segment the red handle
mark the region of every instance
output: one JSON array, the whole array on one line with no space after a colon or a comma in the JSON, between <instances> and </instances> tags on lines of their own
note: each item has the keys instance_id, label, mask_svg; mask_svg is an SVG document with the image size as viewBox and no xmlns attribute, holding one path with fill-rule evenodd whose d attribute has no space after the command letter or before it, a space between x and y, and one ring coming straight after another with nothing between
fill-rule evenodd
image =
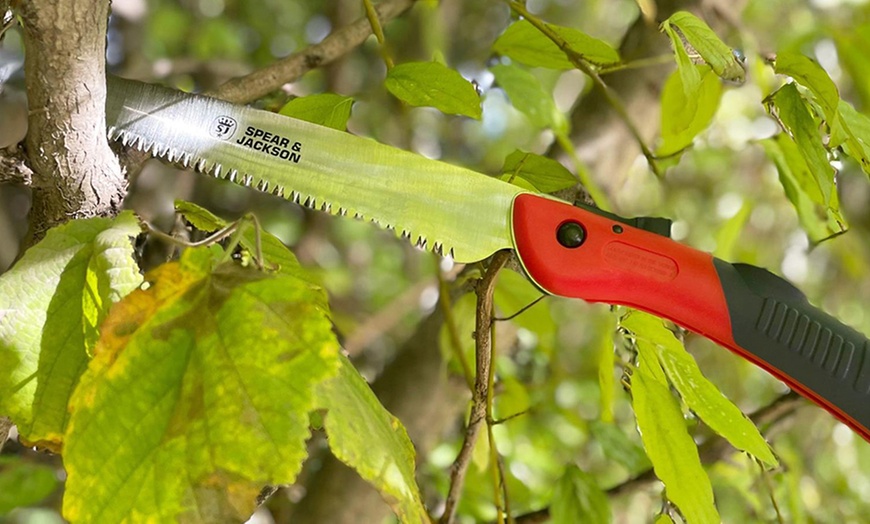
<instances>
[{"instance_id":1,"label":"red handle","mask_svg":"<svg viewBox=\"0 0 870 524\"><path fill-rule=\"evenodd\" d=\"M545 291L557 295L637 308L667 319L712 340L768 371L799 393L822 406L870 442L870 340L810 305L796 287L762 269L744 265L733 265L655 233L632 227L615 219L553 199L521 193L513 204L513 234L518 255L529 277Z\"/></svg>"}]
</instances>

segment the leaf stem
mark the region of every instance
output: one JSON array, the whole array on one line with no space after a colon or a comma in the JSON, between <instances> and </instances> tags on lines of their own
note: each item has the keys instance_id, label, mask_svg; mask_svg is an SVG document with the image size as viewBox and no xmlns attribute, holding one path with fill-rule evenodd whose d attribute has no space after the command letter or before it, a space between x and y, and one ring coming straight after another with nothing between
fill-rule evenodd
<instances>
[{"instance_id":1,"label":"leaf stem","mask_svg":"<svg viewBox=\"0 0 870 524\"><path fill-rule=\"evenodd\" d=\"M380 53L388 71L394 67L394 62L391 57L386 46L385 36L376 10L371 0L363 0L366 16L371 26L373 34L374 34L380 46Z\"/></svg>"},{"instance_id":2,"label":"leaf stem","mask_svg":"<svg viewBox=\"0 0 870 524\"><path fill-rule=\"evenodd\" d=\"M524 18L561 49L571 63L581 71L592 79L594 83L601 91L608 102L622 120L631 134L637 142L653 173L660 178L662 174L657 166L655 156L646 144L630 117L623 103L602 79L597 70L591 65L578 53L571 48L569 43L539 18L528 12L524 5L514 0L506 0L512 11Z\"/></svg>"}]
</instances>

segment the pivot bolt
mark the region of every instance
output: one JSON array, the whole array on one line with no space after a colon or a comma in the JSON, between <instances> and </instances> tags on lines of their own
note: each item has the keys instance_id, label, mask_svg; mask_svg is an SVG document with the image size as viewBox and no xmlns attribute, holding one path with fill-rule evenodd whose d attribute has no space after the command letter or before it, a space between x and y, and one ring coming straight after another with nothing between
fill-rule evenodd
<instances>
[{"instance_id":1,"label":"pivot bolt","mask_svg":"<svg viewBox=\"0 0 870 524\"><path fill-rule=\"evenodd\" d=\"M585 241L586 233L582 225L576 222L569 221L560 225L557 231L557 239L560 244L565 247L571 249L579 247Z\"/></svg>"}]
</instances>

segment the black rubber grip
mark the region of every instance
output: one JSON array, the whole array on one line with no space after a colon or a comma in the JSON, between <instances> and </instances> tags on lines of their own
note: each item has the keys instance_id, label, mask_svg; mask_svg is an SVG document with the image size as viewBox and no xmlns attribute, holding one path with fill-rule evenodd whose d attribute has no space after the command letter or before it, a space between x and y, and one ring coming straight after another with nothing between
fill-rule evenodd
<instances>
[{"instance_id":1,"label":"black rubber grip","mask_svg":"<svg viewBox=\"0 0 870 524\"><path fill-rule=\"evenodd\" d=\"M755 361L783 380L792 388L816 401L870 441L870 340L864 335L811 305L804 294L787 281L764 269L746 264L731 264L714 258L714 264L720 279L731 318L733 338L750 359Z\"/></svg>"}]
</instances>

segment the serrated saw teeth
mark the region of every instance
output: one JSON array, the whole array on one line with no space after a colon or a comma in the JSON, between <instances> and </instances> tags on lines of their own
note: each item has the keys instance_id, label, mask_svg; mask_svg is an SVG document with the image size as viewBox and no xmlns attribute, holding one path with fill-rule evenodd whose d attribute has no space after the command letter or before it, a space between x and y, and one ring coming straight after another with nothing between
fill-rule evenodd
<instances>
[{"instance_id":1,"label":"serrated saw teeth","mask_svg":"<svg viewBox=\"0 0 870 524\"><path fill-rule=\"evenodd\" d=\"M192 166L198 172L256 187L310 208L369 221L394 231L402 231L404 237L430 250L444 254L453 253L457 262L478 261L501 249L512 248L511 205L520 188L457 166L432 160L347 133L251 108L158 86L109 76L106 117L108 135L128 147L151 151L177 165ZM449 238L451 245L446 247L441 240Z\"/></svg>"}]
</instances>

